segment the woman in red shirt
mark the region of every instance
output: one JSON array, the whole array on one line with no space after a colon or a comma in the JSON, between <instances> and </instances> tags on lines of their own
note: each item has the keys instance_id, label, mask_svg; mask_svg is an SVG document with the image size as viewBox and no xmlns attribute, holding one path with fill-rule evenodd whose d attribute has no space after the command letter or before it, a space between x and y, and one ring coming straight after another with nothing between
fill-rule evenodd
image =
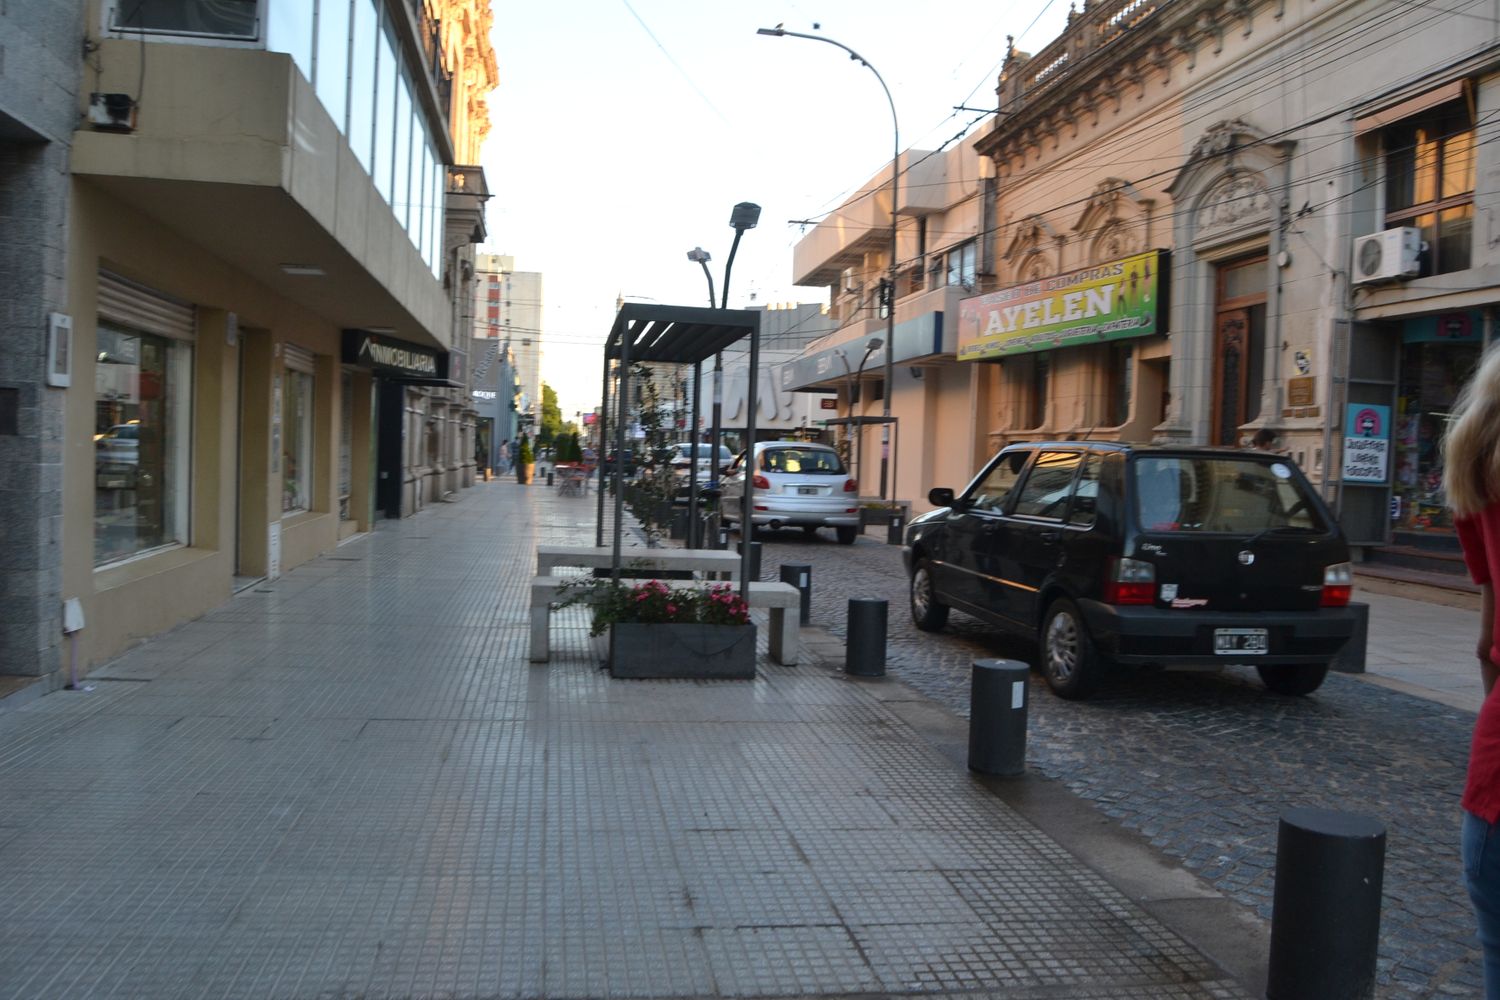
<instances>
[{"instance_id":1,"label":"woman in red shirt","mask_svg":"<svg viewBox=\"0 0 1500 1000\"><path fill-rule=\"evenodd\" d=\"M1496 610L1493 580L1500 571L1500 350L1490 349L1456 401L1444 443L1444 485L1469 572L1481 589L1481 619L1477 653L1485 696L1475 727L1463 799L1462 857L1466 885L1474 907L1483 954L1485 993L1488 1000L1500 1000L1500 825L1500 703L1492 694L1500 668L1500 650L1496 646Z\"/></svg>"}]
</instances>

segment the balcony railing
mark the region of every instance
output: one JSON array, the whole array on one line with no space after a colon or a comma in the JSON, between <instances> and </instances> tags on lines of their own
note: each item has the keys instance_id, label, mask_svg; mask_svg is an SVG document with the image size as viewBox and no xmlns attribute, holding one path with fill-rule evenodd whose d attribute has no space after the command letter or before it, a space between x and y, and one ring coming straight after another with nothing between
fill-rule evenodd
<instances>
[{"instance_id":1,"label":"balcony railing","mask_svg":"<svg viewBox=\"0 0 1500 1000\"><path fill-rule=\"evenodd\" d=\"M1042 50L1003 75L1001 87L1001 107L1011 111L1019 110L1028 100L1038 96L1074 71L1094 53L1127 34L1160 10L1172 4L1176 0L1104 0L1087 4L1083 13L1070 16L1069 24L1062 34Z\"/></svg>"}]
</instances>

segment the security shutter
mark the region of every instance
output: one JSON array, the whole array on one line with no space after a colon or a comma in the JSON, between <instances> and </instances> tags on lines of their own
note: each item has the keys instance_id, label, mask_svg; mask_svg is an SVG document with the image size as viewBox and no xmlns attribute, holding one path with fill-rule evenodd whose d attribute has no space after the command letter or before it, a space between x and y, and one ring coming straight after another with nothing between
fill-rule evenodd
<instances>
[{"instance_id":1,"label":"security shutter","mask_svg":"<svg viewBox=\"0 0 1500 1000\"><path fill-rule=\"evenodd\" d=\"M98 313L101 318L124 325L130 328L183 340L193 340L195 333L195 311L193 306L171 298L141 285L105 271L100 271L98 278Z\"/></svg>"},{"instance_id":2,"label":"security shutter","mask_svg":"<svg viewBox=\"0 0 1500 1000\"><path fill-rule=\"evenodd\" d=\"M314 375L314 354L309 350L298 345L285 342L282 346L282 351L284 366L288 369Z\"/></svg>"}]
</instances>

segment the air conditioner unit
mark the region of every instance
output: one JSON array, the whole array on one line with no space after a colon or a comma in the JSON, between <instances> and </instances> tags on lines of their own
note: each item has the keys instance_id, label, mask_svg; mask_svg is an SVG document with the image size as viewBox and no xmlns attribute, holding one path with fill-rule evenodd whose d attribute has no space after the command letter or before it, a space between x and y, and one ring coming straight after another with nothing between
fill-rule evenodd
<instances>
[{"instance_id":1,"label":"air conditioner unit","mask_svg":"<svg viewBox=\"0 0 1500 1000\"><path fill-rule=\"evenodd\" d=\"M1353 280L1357 285L1416 277L1420 271L1420 255L1425 247L1419 228L1399 227L1358 238L1354 244Z\"/></svg>"},{"instance_id":2,"label":"air conditioner unit","mask_svg":"<svg viewBox=\"0 0 1500 1000\"><path fill-rule=\"evenodd\" d=\"M847 268L842 271L841 275L843 291L846 293L856 293L862 290L863 284L857 271L853 268Z\"/></svg>"},{"instance_id":3,"label":"air conditioner unit","mask_svg":"<svg viewBox=\"0 0 1500 1000\"><path fill-rule=\"evenodd\" d=\"M122 93L103 93L95 92L90 94L90 100L87 117L90 124L97 130L128 132L133 131L136 125L136 103L130 95Z\"/></svg>"}]
</instances>

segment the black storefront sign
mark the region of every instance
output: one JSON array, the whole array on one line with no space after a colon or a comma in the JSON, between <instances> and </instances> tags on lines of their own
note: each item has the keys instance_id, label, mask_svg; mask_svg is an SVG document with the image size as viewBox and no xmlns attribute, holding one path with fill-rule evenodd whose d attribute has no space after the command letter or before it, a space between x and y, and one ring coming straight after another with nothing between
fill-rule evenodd
<instances>
[{"instance_id":1,"label":"black storefront sign","mask_svg":"<svg viewBox=\"0 0 1500 1000\"><path fill-rule=\"evenodd\" d=\"M385 335L357 329L344 329L342 333L342 362L369 370L375 376L407 384L449 385L449 357L447 353Z\"/></svg>"}]
</instances>

